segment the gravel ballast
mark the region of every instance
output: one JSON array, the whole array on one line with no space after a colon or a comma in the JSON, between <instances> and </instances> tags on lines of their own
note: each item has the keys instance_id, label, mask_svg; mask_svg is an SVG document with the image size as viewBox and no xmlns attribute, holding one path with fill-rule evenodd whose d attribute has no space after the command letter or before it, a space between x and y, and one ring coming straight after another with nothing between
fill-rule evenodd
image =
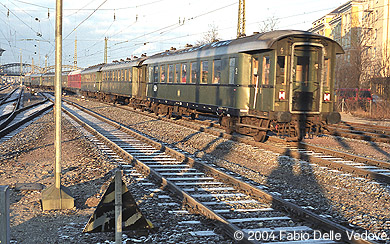
<instances>
[{"instance_id":1,"label":"gravel ballast","mask_svg":"<svg viewBox=\"0 0 390 244\"><path fill-rule=\"evenodd\" d=\"M362 232L367 230L373 233L385 233L390 237L390 212L386 210L390 208L390 187L386 184L379 184L374 181L360 178L350 174L346 174L306 162L292 159L287 155L280 155L243 144L234 142L146 116L141 115L97 102L72 98L72 100L107 117L124 124L136 130L153 137L173 147L179 148L190 153L194 156L230 170L256 182L266 185L270 192L276 192L286 199L306 207L319 214L352 229ZM353 140L344 140L343 143L350 144L351 148L362 148L354 150L361 155L373 154L380 158L379 150L364 142L357 142ZM331 147L341 145L337 138L329 137L313 139Z\"/></svg>"}]
</instances>

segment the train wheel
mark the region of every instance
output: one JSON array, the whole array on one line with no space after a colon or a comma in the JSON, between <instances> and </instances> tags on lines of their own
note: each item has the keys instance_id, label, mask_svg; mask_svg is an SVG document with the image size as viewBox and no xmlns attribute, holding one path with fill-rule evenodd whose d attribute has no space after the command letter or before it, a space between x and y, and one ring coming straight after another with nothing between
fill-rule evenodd
<instances>
[{"instance_id":1,"label":"train wheel","mask_svg":"<svg viewBox=\"0 0 390 244\"><path fill-rule=\"evenodd\" d=\"M225 129L225 133L228 134L232 134L233 133L233 129L230 127L226 127Z\"/></svg>"},{"instance_id":2,"label":"train wheel","mask_svg":"<svg viewBox=\"0 0 390 244\"><path fill-rule=\"evenodd\" d=\"M265 141L267 137L267 132L265 131L260 131L254 136L253 137L256 142L265 142Z\"/></svg>"},{"instance_id":3,"label":"train wheel","mask_svg":"<svg viewBox=\"0 0 390 244\"><path fill-rule=\"evenodd\" d=\"M190 118L191 116L191 120L195 120L196 118L196 114L195 113L191 113Z\"/></svg>"}]
</instances>

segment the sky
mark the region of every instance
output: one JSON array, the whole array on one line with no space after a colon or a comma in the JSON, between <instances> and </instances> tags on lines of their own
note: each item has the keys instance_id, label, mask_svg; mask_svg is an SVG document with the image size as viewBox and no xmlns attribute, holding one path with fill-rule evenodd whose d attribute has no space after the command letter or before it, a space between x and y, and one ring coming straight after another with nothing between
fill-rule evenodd
<instances>
[{"instance_id":1,"label":"sky","mask_svg":"<svg viewBox=\"0 0 390 244\"><path fill-rule=\"evenodd\" d=\"M235 39L237 32L238 0L98 0L63 0L63 65L73 65L75 49L75 40L77 40L77 58L78 66L84 68L104 62L104 55L105 37L109 38L107 44L108 62L123 59L134 56L139 56L143 53L150 55L167 50L171 47L182 48L187 44L195 44L201 40L208 31L213 27L218 30L218 36L220 40ZM0 64L19 63L21 55L24 63L31 63L34 58L34 65L45 67L45 58L49 66L54 65L55 53L55 0L0 0L0 48L6 50L0 58ZM272 18L276 23L276 29L308 30L313 22L346 2L346 0L276 0L272 1L252 0L246 0L246 34L250 35L262 29Z\"/></svg>"}]
</instances>

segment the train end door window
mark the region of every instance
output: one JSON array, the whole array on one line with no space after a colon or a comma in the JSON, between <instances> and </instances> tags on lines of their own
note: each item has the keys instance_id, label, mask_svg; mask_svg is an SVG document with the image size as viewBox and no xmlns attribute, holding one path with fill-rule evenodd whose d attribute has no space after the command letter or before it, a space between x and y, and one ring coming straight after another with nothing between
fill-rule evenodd
<instances>
[{"instance_id":1,"label":"train end door window","mask_svg":"<svg viewBox=\"0 0 390 244\"><path fill-rule=\"evenodd\" d=\"M209 83L208 82L208 61L201 61L201 81L199 81L203 84Z\"/></svg>"},{"instance_id":2,"label":"train end door window","mask_svg":"<svg viewBox=\"0 0 390 244\"><path fill-rule=\"evenodd\" d=\"M166 81L165 67L166 66L162 65L160 67L160 81L161 83L165 83Z\"/></svg>"},{"instance_id":3,"label":"train end door window","mask_svg":"<svg viewBox=\"0 0 390 244\"><path fill-rule=\"evenodd\" d=\"M236 58L230 58L229 61L229 84L235 84L235 74L239 72L236 69Z\"/></svg>"},{"instance_id":4,"label":"train end door window","mask_svg":"<svg viewBox=\"0 0 390 244\"><path fill-rule=\"evenodd\" d=\"M149 75L148 79L150 83L153 82L153 73L154 75L153 71L153 67L149 67L148 77Z\"/></svg>"},{"instance_id":5,"label":"train end door window","mask_svg":"<svg viewBox=\"0 0 390 244\"><path fill-rule=\"evenodd\" d=\"M330 85L330 59L326 58L328 59L325 59L324 68L324 86L329 87Z\"/></svg>"},{"instance_id":6,"label":"train end door window","mask_svg":"<svg viewBox=\"0 0 390 244\"><path fill-rule=\"evenodd\" d=\"M256 85L256 84L258 80L258 71L259 63L258 58L253 58L252 63L252 76L251 83L252 85Z\"/></svg>"},{"instance_id":7,"label":"train end door window","mask_svg":"<svg viewBox=\"0 0 390 244\"><path fill-rule=\"evenodd\" d=\"M175 83L179 83L180 77L180 64L176 64L175 67L175 74L174 81Z\"/></svg>"},{"instance_id":8,"label":"train end door window","mask_svg":"<svg viewBox=\"0 0 390 244\"><path fill-rule=\"evenodd\" d=\"M174 65L168 65L168 77L167 82L169 83L173 83L174 77Z\"/></svg>"},{"instance_id":9,"label":"train end door window","mask_svg":"<svg viewBox=\"0 0 390 244\"><path fill-rule=\"evenodd\" d=\"M287 56L278 56L277 59L277 76L276 74L277 79L277 81L276 79L277 84L281 84L285 85L287 80L285 79L287 78L286 73L286 62Z\"/></svg>"},{"instance_id":10,"label":"train end door window","mask_svg":"<svg viewBox=\"0 0 390 244\"><path fill-rule=\"evenodd\" d=\"M198 71L197 62L192 62L191 65L191 72L190 83L196 83L198 80Z\"/></svg>"},{"instance_id":11,"label":"train end door window","mask_svg":"<svg viewBox=\"0 0 390 244\"><path fill-rule=\"evenodd\" d=\"M212 83L215 84L219 84L221 81L222 65L222 60L218 59L213 61L213 79Z\"/></svg>"},{"instance_id":12,"label":"train end door window","mask_svg":"<svg viewBox=\"0 0 390 244\"><path fill-rule=\"evenodd\" d=\"M262 68L262 83L263 85L267 85L269 84L270 68L270 58L269 56L265 56L263 57Z\"/></svg>"},{"instance_id":13,"label":"train end door window","mask_svg":"<svg viewBox=\"0 0 390 244\"><path fill-rule=\"evenodd\" d=\"M159 82L159 68L160 67L156 66L154 68L154 82L157 83Z\"/></svg>"},{"instance_id":14,"label":"train end door window","mask_svg":"<svg viewBox=\"0 0 390 244\"><path fill-rule=\"evenodd\" d=\"M181 83L186 83L187 71L187 64L182 64L181 67Z\"/></svg>"},{"instance_id":15,"label":"train end door window","mask_svg":"<svg viewBox=\"0 0 390 244\"><path fill-rule=\"evenodd\" d=\"M298 56L297 59L296 69L295 72L295 81L298 82L303 83L307 83L309 78L309 69L310 57L308 56Z\"/></svg>"}]
</instances>

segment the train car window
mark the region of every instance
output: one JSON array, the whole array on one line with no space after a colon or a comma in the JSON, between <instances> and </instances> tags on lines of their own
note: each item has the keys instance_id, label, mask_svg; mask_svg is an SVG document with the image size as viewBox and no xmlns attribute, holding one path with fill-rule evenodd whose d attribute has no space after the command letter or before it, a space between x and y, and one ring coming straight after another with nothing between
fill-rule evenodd
<instances>
[{"instance_id":1,"label":"train car window","mask_svg":"<svg viewBox=\"0 0 390 244\"><path fill-rule=\"evenodd\" d=\"M208 81L208 61L201 61L201 81L199 82L203 83L207 83Z\"/></svg>"},{"instance_id":2,"label":"train car window","mask_svg":"<svg viewBox=\"0 0 390 244\"><path fill-rule=\"evenodd\" d=\"M308 82L309 76L309 69L310 57L308 56L298 56L297 59L296 72L295 77L295 81L298 82Z\"/></svg>"},{"instance_id":3,"label":"train car window","mask_svg":"<svg viewBox=\"0 0 390 244\"><path fill-rule=\"evenodd\" d=\"M173 83L174 77L174 65L169 65L168 68L168 80L166 80L170 83Z\"/></svg>"},{"instance_id":4,"label":"train car window","mask_svg":"<svg viewBox=\"0 0 390 244\"><path fill-rule=\"evenodd\" d=\"M328 86L330 86L329 82L330 84L330 59L325 59L324 68L324 86L330 87Z\"/></svg>"},{"instance_id":5,"label":"train car window","mask_svg":"<svg viewBox=\"0 0 390 244\"><path fill-rule=\"evenodd\" d=\"M175 83L179 83L180 77L180 64L176 64L175 67L175 76L174 81Z\"/></svg>"},{"instance_id":6,"label":"train car window","mask_svg":"<svg viewBox=\"0 0 390 244\"><path fill-rule=\"evenodd\" d=\"M161 65L160 68L160 81L161 83L165 83L166 79L165 69L165 65Z\"/></svg>"},{"instance_id":7,"label":"train car window","mask_svg":"<svg viewBox=\"0 0 390 244\"><path fill-rule=\"evenodd\" d=\"M285 85L286 83L286 68L285 70L286 58L288 57L284 56L278 56L277 59L277 73L276 78L277 76L276 82L277 84L281 84Z\"/></svg>"},{"instance_id":8,"label":"train car window","mask_svg":"<svg viewBox=\"0 0 390 244\"><path fill-rule=\"evenodd\" d=\"M129 77L128 79L131 83L132 81L132 72L133 74L132 69L129 69L128 71L128 75Z\"/></svg>"},{"instance_id":9,"label":"train car window","mask_svg":"<svg viewBox=\"0 0 390 244\"><path fill-rule=\"evenodd\" d=\"M191 74L190 83L196 83L198 80L198 71L197 62L192 62L191 65Z\"/></svg>"},{"instance_id":10,"label":"train car window","mask_svg":"<svg viewBox=\"0 0 390 244\"><path fill-rule=\"evenodd\" d=\"M155 83L159 82L159 67L158 66L154 66L154 81Z\"/></svg>"},{"instance_id":11,"label":"train car window","mask_svg":"<svg viewBox=\"0 0 390 244\"><path fill-rule=\"evenodd\" d=\"M236 58L230 58L229 61L229 84L235 84L235 80L236 68Z\"/></svg>"},{"instance_id":12,"label":"train car window","mask_svg":"<svg viewBox=\"0 0 390 244\"><path fill-rule=\"evenodd\" d=\"M221 80L222 66L222 60L214 60L213 63L213 78L212 83L215 84L219 84Z\"/></svg>"},{"instance_id":13,"label":"train car window","mask_svg":"<svg viewBox=\"0 0 390 244\"><path fill-rule=\"evenodd\" d=\"M262 83L263 85L267 85L269 84L270 68L270 57L268 56L263 56L262 69Z\"/></svg>"},{"instance_id":14,"label":"train car window","mask_svg":"<svg viewBox=\"0 0 390 244\"><path fill-rule=\"evenodd\" d=\"M258 71L259 63L258 58L253 58L252 63L252 85L256 85L256 84L258 80Z\"/></svg>"},{"instance_id":15,"label":"train car window","mask_svg":"<svg viewBox=\"0 0 390 244\"><path fill-rule=\"evenodd\" d=\"M153 82L153 67L149 67L149 74L147 75L149 75L148 79L150 83Z\"/></svg>"},{"instance_id":16,"label":"train car window","mask_svg":"<svg viewBox=\"0 0 390 244\"><path fill-rule=\"evenodd\" d=\"M187 69L187 64L182 64L181 67L182 67L181 72L181 83L186 83Z\"/></svg>"},{"instance_id":17,"label":"train car window","mask_svg":"<svg viewBox=\"0 0 390 244\"><path fill-rule=\"evenodd\" d=\"M121 70L121 81L125 81L125 76L124 78L125 74L125 70Z\"/></svg>"}]
</instances>

